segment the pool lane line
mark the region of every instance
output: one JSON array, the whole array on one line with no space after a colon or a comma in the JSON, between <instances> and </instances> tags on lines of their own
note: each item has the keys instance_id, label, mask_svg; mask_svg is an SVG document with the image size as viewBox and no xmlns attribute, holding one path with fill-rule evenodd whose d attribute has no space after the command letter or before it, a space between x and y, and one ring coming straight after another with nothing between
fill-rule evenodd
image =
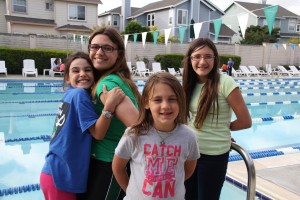
<instances>
[{"instance_id":1,"label":"pool lane line","mask_svg":"<svg viewBox=\"0 0 300 200\"><path fill-rule=\"evenodd\" d=\"M300 92L263 92L259 93L243 93L242 96L244 97L249 96L247 97L252 96L273 96L288 95L299 95L300 93Z\"/></svg>"},{"instance_id":2,"label":"pool lane line","mask_svg":"<svg viewBox=\"0 0 300 200\"><path fill-rule=\"evenodd\" d=\"M300 102L300 100L294 100L290 101L286 101L272 102L268 102L252 103L246 103L247 106L254 106L269 105L275 105L286 104L284 105L291 104L299 104Z\"/></svg>"}]
</instances>

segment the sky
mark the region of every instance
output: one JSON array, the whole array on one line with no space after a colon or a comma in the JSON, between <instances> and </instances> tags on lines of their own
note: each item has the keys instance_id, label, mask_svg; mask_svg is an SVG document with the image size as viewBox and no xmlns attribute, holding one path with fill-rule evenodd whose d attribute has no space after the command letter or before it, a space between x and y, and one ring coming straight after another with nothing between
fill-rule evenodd
<instances>
[{"instance_id":1,"label":"sky","mask_svg":"<svg viewBox=\"0 0 300 200\"><path fill-rule=\"evenodd\" d=\"M285 8L295 13L296 14L300 15L300 0L267 0L267 4L276 5L280 5ZM100 4L98 8L99 8L98 12L99 14L117 7L121 6L122 2L122 0L102 0L100 1L104 4ZM210 0L210 1L222 10L224 10L234 1L228 0ZM142 7L150 3L160 1L158 0L131 0L131 7ZM259 0L237 0L240 1L255 3L262 2Z\"/></svg>"}]
</instances>

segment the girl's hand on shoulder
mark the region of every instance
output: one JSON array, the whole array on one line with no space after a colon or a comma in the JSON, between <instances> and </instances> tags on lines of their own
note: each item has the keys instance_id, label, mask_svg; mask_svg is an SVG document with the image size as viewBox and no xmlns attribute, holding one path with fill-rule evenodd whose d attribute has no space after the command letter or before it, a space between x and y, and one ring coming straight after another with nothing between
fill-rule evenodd
<instances>
[{"instance_id":1,"label":"girl's hand on shoulder","mask_svg":"<svg viewBox=\"0 0 300 200\"><path fill-rule=\"evenodd\" d=\"M114 112L115 108L121 103L126 95L125 94L121 88L117 87L112 89L113 90L107 91L106 87L107 86L103 84L103 91L101 95L100 94L100 98L103 104L104 104L105 110L110 110L108 111Z\"/></svg>"}]
</instances>

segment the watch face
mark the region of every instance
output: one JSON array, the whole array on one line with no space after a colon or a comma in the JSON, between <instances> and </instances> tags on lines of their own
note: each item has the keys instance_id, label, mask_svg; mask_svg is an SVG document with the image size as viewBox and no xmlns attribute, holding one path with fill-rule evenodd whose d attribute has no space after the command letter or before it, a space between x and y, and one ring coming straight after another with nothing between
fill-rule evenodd
<instances>
[{"instance_id":1,"label":"watch face","mask_svg":"<svg viewBox=\"0 0 300 200\"><path fill-rule=\"evenodd\" d=\"M111 112L107 111L103 111L102 114L103 112L104 117L108 119L111 118L112 118L113 114Z\"/></svg>"}]
</instances>

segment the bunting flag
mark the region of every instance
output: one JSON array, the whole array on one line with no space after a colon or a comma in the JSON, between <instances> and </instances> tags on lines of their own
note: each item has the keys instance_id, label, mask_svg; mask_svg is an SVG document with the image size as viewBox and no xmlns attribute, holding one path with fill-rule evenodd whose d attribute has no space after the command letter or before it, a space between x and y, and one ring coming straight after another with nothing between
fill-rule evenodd
<instances>
[{"instance_id":1,"label":"bunting flag","mask_svg":"<svg viewBox=\"0 0 300 200\"><path fill-rule=\"evenodd\" d=\"M275 43L275 47L277 50L279 46L278 43Z\"/></svg>"},{"instance_id":2,"label":"bunting flag","mask_svg":"<svg viewBox=\"0 0 300 200\"><path fill-rule=\"evenodd\" d=\"M222 19L220 18L218 19L213 20L214 25L215 37L215 42L217 42L220 30L222 23Z\"/></svg>"},{"instance_id":3,"label":"bunting flag","mask_svg":"<svg viewBox=\"0 0 300 200\"><path fill-rule=\"evenodd\" d=\"M136 45L137 39L137 33L134 33L134 45Z\"/></svg>"},{"instance_id":4,"label":"bunting flag","mask_svg":"<svg viewBox=\"0 0 300 200\"><path fill-rule=\"evenodd\" d=\"M153 32L153 34L154 46L156 47L158 37L159 31L158 32L157 30Z\"/></svg>"},{"instance_id":5,"label":"bunting flag","mask_svg":"<svg viewBox=\"0 0 300 200\"><path fill-rule=\"evenodd\" d=\"M171 29L170 27L169 29L165 29L165 43L167 47L168 40L170 35Z\"/></svg>"},{"instance_id":6,"label":"bunting flag","mask_svg":"<svg viewBox=\"0 0 300 200\"><path fill-rule=\"evenodd\" d=\"M287 45L285 44L283 44L284 49L286 50L287 49Z\"/></svg>"},{"instance_id":7,"label":"bunting flag","mask_svg":"<svg viewBox=\"0 0 300 200\"><path fill-rule=\"evenodd\" d=\"M202 22L200 23L195 23L194 26L194 34L196 39L200 37L199 36L202 26L203 23Z\"/></svg>"},{"instance_id":8,"label":"bunting flag","mask_svg":"<svg viewBox=\"0 0 300 200\"><path fill-rule=\"evenodd\" d=\"M245 33L247 26L249 15L248 13L244 13L246 14L238 15L238 20L242 35L243 38L245 38Z\"/></svg>"},{"instance_id":9,"label":"bunting flag","mask_svg":"<svg viewBox=\"0 0 300 200\"><path fill-rule=\"evenodd\" d=\"M185 32L187 28L186 26L183 26L179 27L179 33L181 45L183 43L184 35L185 37Z\"/></svg>"},{"instance_id":10,"label":"bunting flag","mask_svg":"<svg viewBox=\"0 0 300 200\"><path fill-rule=\"evenodd\" d=\"M274 6L271 6L264 8L264 12L266 19L268 25L269 35L271 35L273 26L275 19L278 9L278 5Z\"/></svg>"},{"instance_id":11,"label":"bunting flag","mask_svg":"<svg viewBox=\"0 0 300 200\"><path fill-rule=\"evenodd\" d=\"M145 43L147 34L147 32L143 32L142 35L142 41L143 47L145 47Z\"/></svg>"},{"instance_id":12,"label":"bunting flag","mask_svg":"<svg viewBox=\"0 0 300 200\"><path fill-rule=\"evenodd\" d=\"M128 42L128 39L129 35L127 34L125 35L124 36L124 40L125 50Z\"/></svg>"},{"instance_id":13,"label":"bunting flag","mask_svg":"<svg viewBox=\"0 0 300 200\"><path fill-rule=\"evenodd\" d=\"M290 45L293 50L295 49L295 44L291 43Z\"/></svg>"}]
</instances>

